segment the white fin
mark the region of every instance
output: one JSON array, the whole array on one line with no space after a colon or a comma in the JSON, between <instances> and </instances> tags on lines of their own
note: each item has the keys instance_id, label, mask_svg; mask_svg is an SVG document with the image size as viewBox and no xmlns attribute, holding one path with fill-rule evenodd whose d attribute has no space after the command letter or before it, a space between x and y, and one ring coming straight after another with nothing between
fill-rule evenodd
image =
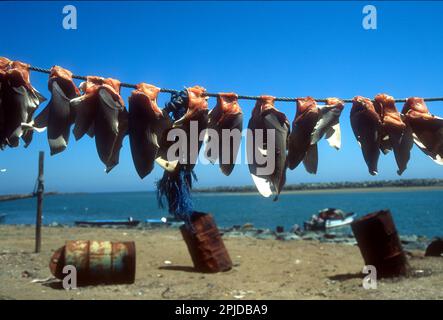
<instances>
[{"instance_id":1,"label":"white fin","mask_svg":"<svg viewBox=\"0 0 443 320\"><path fill-rule=\"evenodd\" d=\"M337 123L329 129L328 130L326 134L326 139L331 147L332 147L338 150L341 148L341 132L340 125L341 124Z\"/></svg>"},{"instance_id":2,"label":"white fin","mask_svg":"<svg viewBox=\"0 0 443 320\"><path fill-rule=\"evenodd\" d=\"M159 148L160 148L158 141L157 135L154 132L150 132L150 136L151 140L156 147Z\"/></svg>"},{"instance_id":3,"label":"white fin","mask_svg":"<svg viewBox=\"0 0 443 320\"><path fill-rule=\"evenodd\" d=\"M443 158L439 155L437 154L435 159L432 159L433 161L440 165L443 165Z\"/></svg>"},{"instance_id":4,"label":"white fin","mask_svg":"<svg viewBox=\"0 0 443 320\"><path fill-rule=\"evenodd\" d=\"M169 172L173 172L177 166L179 161L178 160L170 161L164 160L163 158L159 157L158 156L155 160L157 163L159 165L165 170Z\"/></svg>"},{"instance_id":5,"label":"white fin","mask_svg":"<svg viewBox=\"0 0 443 320\"><path fill-rule=\"evenodd\" d=\"M263 156L267 156L267 150L263 149L259 147L257 147L257 148L261 154Z\"/></svg>"},{"instance_id":6,"label":"white fin","mask_svg":"<svg viewBox=\"0 0 443 320\"><path fill-rule=\"evenodd\" d=\"M270 197L272 194L271 185L269 181L267 179L256 176L252 174L251 175L253 180L260 194L264 197Z\"/></svg>"},{"instance_id":7,"label":"white fin","mask_svg":"<svg viewBox=\"0 0 443 320\"><path fill-rule=\"evenodd\" d=\"M32 120L31 122L27 123L21 123L21 126L23 130L33 130L40 133L45 131L46 129L46 127L40 128L34 126L34 121Z\"/></svg>"}]
</instances>

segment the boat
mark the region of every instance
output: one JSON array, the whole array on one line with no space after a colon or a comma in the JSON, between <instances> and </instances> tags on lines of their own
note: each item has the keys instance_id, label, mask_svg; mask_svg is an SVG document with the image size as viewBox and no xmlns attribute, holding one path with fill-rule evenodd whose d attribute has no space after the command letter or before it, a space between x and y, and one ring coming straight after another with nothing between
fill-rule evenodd
<instances>
[{"instance_id":1,"label":"boat","mask_svg":"<svg viewBox=\"0 0 443 320\"><path fill-rule=\"evenodd\" d=\"M168 217L156 218L151 218L145 219L145 223L146 223L154 227L155 226L178 226L184 223L182 221L171 216Z\"/></svg>"},{"instance_id":2,"label":"boat","mask_svg":"<svg viewBox=\"0 0 443 320\"><path fill-rule=\"evenodd\" d=\"M167 219L165 218L155 219L157 218L149 219L149 218L145 220L145 223L152 224L165 224L167 223Z\"/></svg>"},{"instance_id":3,"label":"boat","mask_svg":"<svg viewBox=\"0 0 443 320\"><path fill-rule=\"evenodd\" d=\"M132 227L137 226L140 222L139 220L135 220L131 217L127 218L129 219L119 219L99 220L92 220L78 221L74 221L74 224L78 226L128 226Z\"/></svg>"},{"instance_id":4,"label":"boat","mask_svg":"<svg viewBox=\"0 0 443 320\"><path fill-rule=\"evenodd\" d=\"M353 222L356 216L356 214L352 212L346 213L340 209L330 208L325 209L321 210L317 214L312 216L310 220L304 222L304 229L310 231L324 230L334 228L342 227L347 225Z\"/></svg>"},{"instance_id":5,"label":"boat","mask_svg":"<svg viewBox=\"0 0 443 320\"><path fill-rule=\"evenodd\" d=\"M7 215L5 214L0 214L0 224L5 222L6 218Z\"/></svg>"}]
</instances>

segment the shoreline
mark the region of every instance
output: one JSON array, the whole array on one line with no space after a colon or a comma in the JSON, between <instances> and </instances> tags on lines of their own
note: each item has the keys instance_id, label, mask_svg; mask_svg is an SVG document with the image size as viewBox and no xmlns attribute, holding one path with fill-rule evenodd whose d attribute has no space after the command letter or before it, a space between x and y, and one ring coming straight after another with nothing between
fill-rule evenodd
<instances>
[{"instance_id":1,"label":"shoreline","mask_svg":"<svg viewBox=\"0 0 443 320\"><path fill-rule=\"evenodd\" d=\"M267 228L256 228L253 224L247 223L242 226L237 225L226 227L218 227L219 231L223 238L247 239L287 241L318 241L319 243L340 244L354 246L358 245L351 230L347 228L332 229L323 231L310 231L298 229L285 230L281 232ZM42 226L42 228L50 229L99 230L132 231L147 232L151 231L160 232L167 232L171 230L177 231L182 224L180 223L174 223L171 225L159 225L142 222L137 226L132 227L124 226L104 226L100 227L94 226L81 226L62 224L54 222ZM426 247L435 239L442 236L437 234L431 237L418 234L398 234L403 247L405 251L416 250L425 251ZM11 227L19 229L35 228L35 225L29 224L1 224L0 229Z\"/></svg>"},{"instance_id":2,"label":"shoreline","mask_svg":"<svg viewBox=\"0 0 443 320\"><path fill-rule=\"evenodd\" d=\"M315 189L307 190L283 190L279 195L304 194L331 193L360 193L383 192L383 191L390 192L399 192L422 191L439 191L443 190L443 186L413 186L409 187L382 187L348 188ZM251 191L201 191L195 190L193 195L236 195L240 196L245 195L261 195L257 192Z\"/></svg>"},{"instance_id":3,"label":"shoreline","mask_svg":"<svg viewBox=\"0 0 443 320\"><path fill-rule=\"evenodd\" d=\"M443 190L443 184L427 185L393 185L379 186L374 182L365 182L353 183L348 187L330 187L326 184L320 183L305 184L295 185L288 185L287 188L300 188L302 189L282 190L281 195L299 194L332 193L347 193L384 192L382 191L391 192L426 191L439 191ZM226 187L200 188L196 188L192 190L193 195L261 195L255 190L253 186L236 186L231 190L227 190ZM138 191L121 191L99 192L63 192L55 191L45 192L45 196L84 195L127 193L155 193L155 190L140 190ZM34 197L33 193L24 193L22 194L0 194L0 201L11 201L24 199ZM402 181L400 180L387 181L390 182ZM244 192L241 188L247 188ZM337 184L346 184L344 183L334 183ZM220 190L215 189L220 188Z\"/></svg>"}]
</instances>

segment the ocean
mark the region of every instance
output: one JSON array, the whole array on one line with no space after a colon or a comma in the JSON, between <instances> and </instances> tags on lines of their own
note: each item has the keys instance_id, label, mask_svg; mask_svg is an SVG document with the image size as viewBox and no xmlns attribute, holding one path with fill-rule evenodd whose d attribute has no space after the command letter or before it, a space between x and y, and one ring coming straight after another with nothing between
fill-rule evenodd
<instances>
[{"instance_id":1,"label":"ocean","mask_svg":"<svg viewBox=\"0 0 443 320\"><path fill-rule=\"evenodd\" d=\"M223 227L253 223L256 227L273 229L277 226L284 226L286 230L295 224L302 226L304 221L319 210L328 207L340 208L346 212L356 212L359 216L382 209L391 209L398 231L402 234L415 234L430 237L443 235L443 190L406 190L408 191L346 192L333 192L286 194L282 194L277 202L267 199L255 194L195 193L193 197L195 210L212 213L218 225ZM130 216L143 221L148 218L160 218L167 215L167 211L159 208L155 192L129 192L120 193L63 194L45 197L43 208L44 212L43 223L48 224L55 222L65 224L72 225L75 220L96 219L125 219ZM20 200L0 202L0 214L7 214L5 224L35 224L35 218L36 198Z\"/></svg>"}]
</instances>

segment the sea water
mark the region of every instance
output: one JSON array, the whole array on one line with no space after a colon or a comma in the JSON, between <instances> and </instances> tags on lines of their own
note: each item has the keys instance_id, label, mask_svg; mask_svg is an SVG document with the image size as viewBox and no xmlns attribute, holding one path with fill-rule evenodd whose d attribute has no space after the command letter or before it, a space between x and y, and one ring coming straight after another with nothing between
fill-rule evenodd
<instances>
[{"instance_id":1,"label":"sea water","mask_svg":"<svg viewBox=\"0 0 443 320\"><path fill-rule=\"evenodd\" d=\"M391 209L397 228L401 234L411 234L424 235L430 237L443 235L443 190L409 190L408 191L352 192L321 192L282 194L276 203L270 198L264 198L256 194L197 193L193 195L194 205L195 210L212 213L218 225L223 226L241 225L248 222L253 223L256 227L273 229L277 226L284 226L286 230L295 224L301 225L319 210L328 207L340 208L346 212L356 212L359 216L382 209ZM132 192L126 193L63 194L45 197L43 207L44 214L43 223L49 224L54 222L71 225L77 220L98 219L126 219L131 216L135 219L143 221L148 218L160 218L168 215L167 211L159 208L155 192ZM12 201L0 202L0 214L7 214L5 224L35 224L36 198Z\"/></svg>"}]
</instances>

